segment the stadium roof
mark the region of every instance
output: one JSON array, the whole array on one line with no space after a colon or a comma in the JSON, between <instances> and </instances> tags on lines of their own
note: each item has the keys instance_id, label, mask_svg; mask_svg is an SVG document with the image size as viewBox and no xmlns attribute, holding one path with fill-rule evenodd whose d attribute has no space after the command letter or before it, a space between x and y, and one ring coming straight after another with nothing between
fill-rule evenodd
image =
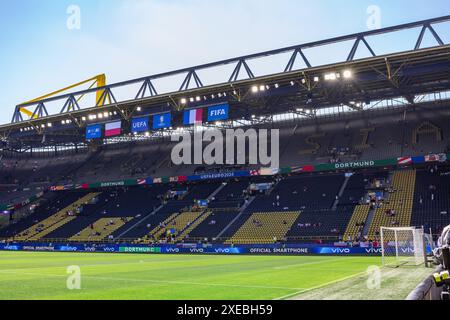
<instances>
[{"instance_id":1,"label":"stadium roof","mask_svg":"<svg viewBox=\"0 0 450 320\"><path fill-rule=\"evenodd\" d=\"M44 134L53 141L82 142L86 124L107 121L120 118L127 121L134 117L173 111L174 126L182 122L181 110L212 105L227 101L230 105L230 119L251 119L252 115L269 115L287 112L296 112L299 108L312 111L342 104L361 111L370 101L390 98L403 97L413 105L416 95L450 90L450 45L445 43L433 28L434 24L450 21L450 16L443 17L309 43L235 58L109 85L103 87L70 93L22 105L16 107L11 124L0 126L0 137L4 141L34 145L40 143ZM414 50L378 56L367 40L368 36L379 36L413 28L421 28L416 43L412 44ZM352 40L353 45L345 61L322 66L312 66L303 52L308 48L317 47L325 49L329 45ZM290 57L285 67L278 73L268 75L256 76L250 67L249 61L287 53ZM227 82L204 85L200 76L203 70L219 68L228 65L233 65L233 71ZM155 81L181 75L182 81L181 86L173 91L165 93L158 93ZM111 101L106 105L94 108L95 102L83 109L78 102L80 97L96 96L97 91L102 91L103 99ZM421 49L424 36L428 30L437 42L435 47ZM355 56L360 46L365 46L370 54L367 58L355 60ZM32 119L23 119L20 111L21 107L34 108ZM48 105L56 105L62 112L52 115L48 114ZM295 70L296 63L300 60L307 68ZM89 121L89 115L103 115L94 121ZM125 92L119 96L118 91Z\"/></svg>"}]
</instances>

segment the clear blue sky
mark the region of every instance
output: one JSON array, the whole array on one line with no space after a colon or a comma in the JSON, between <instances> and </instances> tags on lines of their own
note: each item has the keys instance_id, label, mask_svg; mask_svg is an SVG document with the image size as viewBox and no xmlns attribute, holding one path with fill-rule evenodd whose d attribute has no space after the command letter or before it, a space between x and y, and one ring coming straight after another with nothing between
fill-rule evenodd
<instances>
[{"instance_id":1,"label":"clear blue sky","mask_svg":"<svg viewBox=\"0 0 450 320\"><path fill-rule=\"evenodd\" d=\"M374 4L381 9L381 23L382 27L450 14L450 5L448 0L415 1L411 0L317 0L313 1L293 0L87 0L22 0L18 1L2 1L0 9L0 89L0 123L9 123L15 105L41 95L100 73L106 73L110 83L230 57L351 33L367 30L367 8ZM394 44L406 49L417 35L417 31L403 38L375 43L373 48L381 53L392 48ZM81 11L81 29L69 30L66 23L69 16L66 11L69 5L77 5ZM334 55L333 49L326 52L312 53L311 60L319 62L323 55ZM447 27L444 37L448 37L450 33Z\"/></svg>"}]
</instances>

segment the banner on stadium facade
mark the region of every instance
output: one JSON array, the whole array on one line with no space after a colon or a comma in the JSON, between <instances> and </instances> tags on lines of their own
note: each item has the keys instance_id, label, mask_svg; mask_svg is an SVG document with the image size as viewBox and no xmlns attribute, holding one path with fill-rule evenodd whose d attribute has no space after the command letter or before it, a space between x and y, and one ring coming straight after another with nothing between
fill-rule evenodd
<instances>
[{"instance_id":1,"label":"banner on stadium facade","mask_svg":"<svg viewBox=\"0 0 450 320\"><path fill-rule=\"evenodd\" d=\"M132 121L131 132L134 133L146 132L149 131L149 117L147 116L148 117L133 118Z\"/></svg>"},{"instance_id":2,"label":"banner on stadium facade","mask_svg":"<svg viewBox=\"0 0 450 320\"><path fill-rule=\"evenodd\" d=\"M171 127L171 113L165 113L163 114L158 114L153 116L153 129L157 130L158 129L162 129Z\"/></svg>"},{"instance_id":3,"label":"banner on stadium facade","mask_svg":"<svg viewBox=\"0 0 450 320\"><path fill-rule=\"evenodd\" d=\"M215 121L228 120L229 118L229 105L230 104L227 103L223 104L212 106L208 108L208 121Z\"/></svg>"},{"instance_id":4,"label":"banner on stadium facade","mask_svg":"<svg viewBox=\"0 0 450 320\"><path fill-rule=\"evenodd\" d=\"M100 124L96 124L94 125L90 125L86 127L86 139L90 140L91 139L98 139L102 137L102 125Z\"/></svg>"},{"instance_id":5,"label":"banner on stadium facade","mask_svg":"<svg viewBox=\"0 0 450 320\"><path fill-rule=\"evenodd\" d=\"M408 157L379 160L372 160L330 164L309 165L297 166L282 168L262 168L258 170L242 171L215 173L209 173L197 175L168 177L149 177L146 179L135 179L111 182L101 182L81 185L81 187L82 189L108 187L158 184L182 182L189 181L216 180L265 175L269 176L273 175L312 172L334 171L339 170L359 169L381 167L415 164L421 164L427 162L443 162L450 160L450 155L442 154L414 157ZM80 185L68 185L66 186L53 186L49 188L52 191L68 190L78 188Z\"/></svg>"},{"instance_id":6,"label":"banner on stadium facade","mask_svg":"<svg viewBox=\"0 0 450 320\"><path fill-rule=\"evenodd\" d=\"M198 125L203 123L203 109L199 108L201 109L184 110L183 120L183 124L186 125Z\"/></svg>"},{"instance_id":7,"label":"banner on stadium facade","mask_svg":"<svg viewBox=\"0 0 450 320\"><path fill-rule=\"evenodd\" d=\"M121 135L122 131L121 127L122 123L121 121L114 121L116 122L106 123L105 126L105 137L112 137Z\"/></svg>"}]
</instances>

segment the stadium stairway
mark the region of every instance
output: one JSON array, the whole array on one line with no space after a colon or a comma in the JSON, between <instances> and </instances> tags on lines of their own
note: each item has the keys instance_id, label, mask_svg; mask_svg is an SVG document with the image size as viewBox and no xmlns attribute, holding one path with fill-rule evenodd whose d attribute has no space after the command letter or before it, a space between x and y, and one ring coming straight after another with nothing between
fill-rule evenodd
<instances>
[{"instance_id":1,"label":"stadium stairway","mask_svg":"<svg viewBox=\"0 0 450 320\"><path fill-rule=\"evenodd\" d=\"M206 211L198 217L194 222L189 225L183 230L180 231L179 236L178 234L175 240L180 241L184 239L189 236L190 233L196 228L205 220L210 216L212 212L210 211Z\"/></svg>"},{"instance_id":2,"label":"stadium stairway","mask_svg":"<svg viewBox=\"0 0 450 320\"><path fill-rule=\"evenodd\" d=\"M216 239L220 232L226 228L236 217L239 213L239 209L233 208L219 208L210 210L211 214L207 217L194 229L188 233L188 238L194 241L203 240L205 239L212 240Z\"/></svg>"},{"instance_id":3,"label":"stadium stairway","mask_svg":"<svg viewBox=\"0 0 450 320\"><path fill-rule=\"evenodd\" d=\"M121 229L116 230L121 232L117 234L117 239L125 238L125 235L130 232L134 229L145 224L153 217L163 208L163 205L161 205L148 215L144 216L140 221L136 222L131 226L129 226L124 230L119 230Z\"/></svg>"},{"instance_id":4,"label":"stadium stairway","mask_svg":"<svg viewBox=\"0 0 450 320\"><path fill-rule=\"evenodd\" d=\"M251 244L255 243L262 244L267 244L274 243L285 238L286 235L289 231L296 220L299 216L300 212L269 212L265 213L253 213L247 220L231 238L225 241L226 244Z\"/></svg>"},{"instance_id":5,"label":"stadium stairway","mask_svg":"<svg viewBox=\"0 0 450 320\"><path fill-rule=\"evenodd\" d=\"M137 240L136 242L141 243L149 243L153 239L158 239L165 235L169 230L174 229L178 231L176 232L181 232L194 222L202 215L203 215L204 211L200 211L194 212L187 211L184 212L172 214L166 219L160 223L157 227L152 229L150 233L146 234L143 238Z\"/></svg>"},{"instance_id":6,"label":"stadium stairway","mask_svg":"<svg viewBox=\"0 0 450 320\"><path fill-rule=\"evenodd\" d=\"M153 236L157 239L165 234L172 229L176 231L175 234L182 232L196 221L200 216L204 214L204 211L198 211L194 212L189 211L183 212L176 215L167 225L156 232Z\"/></svg>"},{"instance_id":7,"label":"stadium stairway","mask_svg":"<svg viewBox=\"0 0 450 320\"><path fill-rule=\"evenodd\" d=\"M42 221L41 221L22 232L19 236L15 237L15 240L22 241L35 241L39 240L50 233L59 228L63 226L76 218L76 216L70 216L66 213L69 211L75 211L79 207L95 198L100 193L89 193L66 207L59 211L55 214Z\"/></svg>"},{"instance_id":8,"label":"stadium stairway","mask_svg":"<svg viewBox=\"0 0 450 320\"><path fill-rule=\"evenodd\" d=\"M351 178L350 176L346 176L344 181L340 189L337 197L334 203L333 202L332 210L335 211L336 211L340 201L341 196L342 197Z\"/></svg>"},{"instance_id":9,"label":"stadium stairway","mask_svg":"<svg viewBox=\"0 0 450 320\"><path fill-rule=\"evenodd\" d=\"M107 239L113 232L132 220L134 217L122 217L118 218L117 217L113 218L102 218L95 222L90 226L84 229L67 240L74 242L95 241L99 241Z\"/></svg>"},{"instance_id":10,"label":"stadium stairway","mask_svg":"<svg viewBox=\"0 0 450 320\"><path fill-rule=\"evenodd\" d=\"M350 240L353 241L356 237L362 233L363 226L359 224L364 223L366 223L367 219L368 218L370 209L370 205L357 205L354 210L353 214L345 232L343 237L344 241Z\"/></svg>"},{"instance_id":11,"label":"stadium stairway","mask_svg":"<svg viewBox=\"0 0 450 320\"><path fill-rule=\"evenodd\" d=\"M256 197L252 197L251 196L248 202L243 204L239 211L229 223L226 227L222 229L218 235L214 238L228 238L232 236L245 222L248 217L248 216L244 214L250 205L255 201Z\"/></svg>"},{"instance_id":12,"label":"stadium stairway","mask_svg":"<svg viewBox=\"0 0 450 320\"><path fill-rule=\"evenodd\" d=\"M406 170L404 171L395 171L392 178L391 189L388 199L383 206L375 210L373 220L370 226L368 236L372 239L376 238L379 234L381 227L407 227L411 225L413 204L416 179L416 170ZM386 214L386 211L391 209L395 211L395 216L391 217Z\"/></svg>"}]
</instances>

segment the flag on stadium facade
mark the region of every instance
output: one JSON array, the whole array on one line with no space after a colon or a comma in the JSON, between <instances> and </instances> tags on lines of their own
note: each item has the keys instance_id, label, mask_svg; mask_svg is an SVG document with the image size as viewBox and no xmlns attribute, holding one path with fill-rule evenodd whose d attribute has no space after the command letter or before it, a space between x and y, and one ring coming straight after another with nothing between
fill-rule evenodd
<instances>
[{"instance_id":1,"label":"flag on stadium facade","mask_svg":"<svg viewBox=\"0 0 450 320\"><path fill-rule=\"evenodd\" d=\"M157 184L162 183L162 178L154 178L153 181L153 183Z\"/></svg>"},{"instance_id":2,"label":"flag on stadium facade","mask_svg":"<svg viewBox=\"0 0 450 320\"><path fill-rule=\"evenodd\" d=\"M121 134L121 121L116 121L118 122L114 122L105 124L105 137L108 137L117 136Z\"/></svg>"},{"instance_id":3,"label":"flag on stadium facade","mask_svg":"<svg viewBox=\"0 0 450 320\"><path fill-rule=\"evenodd\" d=\"M413 161L412 157L402 157L397 159L397 163L400 165L408 165L413 163Z\"/></svg>"},{"instance_id":4,"label":"flag on stadium facade","mask_svg":"<svg viewBox=\"0 0 450 320\"><path fill-rule=\"evenodd\" d=\"M423 156L420 156L416 157L412 157L412 160L414 164L420 164L425 162L425 157Z\"/></svg>"},{"instance_id":5,"label":"flag on stadium facade","mask_svg":"<svg viewBox=\"0 0 450 320\"><path fill-rule=\"evenodd\" d=\"M308 172L312 172L314 171L314 167L310 165L306 165L308 166L296 166L292 167L290 172L293 173Z\"/></svg>"},{"instance_id":6,"label":"flag on stadium facade","mask_svg":"<svg viewBox=\"0 0 450 320\"><path fill-rule=\"evenodd\" d=\"M201 124L203 123L203 109L194 109L192 110L188 110L184 111L184 122L183 120L184 125Z\"/></svg>"},{"instance_id":7,"label":"flag on stadium facade","mask_svg":"<svg viewBox=\"0 0 450 320\"><path fill-rule=\"evenodd\" d=\"M138 185L145 185L146 183L146 179L138 179L137 182Z\"/></svg>"},{"instance_id":8,"label":"flag on stadium facade","mask_svg":"<svg viewBox=\"0 0 450 320\"><path fill-rule=\"evenodd\" d=\"M446 162L447 160L447 155L445 154L432 154L434 155L429 155L425 156L425 162Z\"/></svg>"},{"instance_id":9,"label":"flag on stadium facade","mask_svg":"<svg viewBox=\"0 0 450 320\"><path fill-rule=\"evenodd\" d=\"M266 176L277 175L280 171L280 169L278 168L261 168L260 171L260 175Z\"/></svg>"},{"instance_id":10,"label":"flag on stadium facade","mask_svg":"<svg viewBox=\"0 0 450 320\"><path fill-rule=\"evenodd\" d=\"M258 170L251 170L250 173L251 176L259 176L260 175L260 171Z\"/></svg>"}]
</instances>

